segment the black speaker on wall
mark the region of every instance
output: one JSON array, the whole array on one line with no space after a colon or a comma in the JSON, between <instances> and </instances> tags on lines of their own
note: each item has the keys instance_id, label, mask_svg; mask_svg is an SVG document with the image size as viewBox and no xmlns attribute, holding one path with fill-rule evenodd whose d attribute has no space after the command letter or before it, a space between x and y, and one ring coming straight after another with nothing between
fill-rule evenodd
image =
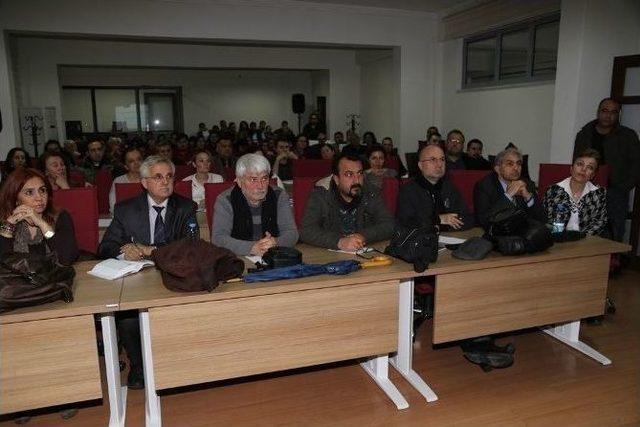
<instances>
[{"instance_id":1,"label":"black speaker on wall","mask_svg":"<svg viewBox=\"0 0 640 427\"><path fill-rule=\"evenodd\" d=\"M304 94L298 94L300 93L296 94L292 94L292 109L293 113L298 114L303 114L305 111L305 98Z\"/></svg>"}]
</instances>

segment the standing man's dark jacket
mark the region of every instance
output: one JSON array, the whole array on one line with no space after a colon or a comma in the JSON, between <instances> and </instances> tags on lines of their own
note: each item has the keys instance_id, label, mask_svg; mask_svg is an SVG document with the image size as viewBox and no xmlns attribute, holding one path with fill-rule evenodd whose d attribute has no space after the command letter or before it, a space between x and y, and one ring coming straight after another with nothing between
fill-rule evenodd
<instances>
[{"instance_id":1,"label":"standing man's dark jacket","mask_svg":"<svg viewBox=\"0 0 640 427\"><path fill-rule=\"evenodd\" d=\"M476 219L476 223L487 229L489 225L489 219L491 212L495 210L497 206L507 203L512 203L507 197L499 180L497 172L492 172L477 183L474 188L474 207ZM530 218L535 219L542 222L546 222L546 215L543 207L536 195L535 184L531 181L521 177L520 179L526 183L527 191L532 194L533 203L530 207L522 196L514 196L514 202L516 206L525 211Z\"/></svg>"},{"instance_id":2,"label":"standing man's dark jacket","mask_svg":"<svg viewBox=\"0 0 640 427\"><path fill-rule=\"evenodd\" d=\"M439 215L446 213L457 213L464 224L462 230L472 228L475 222L473 217L460 194L450 181L444 177L440 179L436 185L432 184L420 174L404 185L400 187L397 200L396 219L399 225L410 228L415 228L425 226L440 225Z\"/></svg>"},{"instance_id":3,"label":"standing man's dark jacket","mask_svg":"<svg viewBox=\"0 0 640 427\"><path fill-rule=\"evenodd\" d=\"M609 172L609 180L610 186L628 192L637 184L640 178L640 142L637 134L634 130L618 124L609 134L604 137L602 145L604 157L604 164L610 165ZM592 140L596 131L597 119L586 124L576 136L573 155L573 159L583 151L588 148L595 148L592 144Z\"/></svg>"},{"instance_id":4,"label":"standing man's dark jacket","mask_svg":"<svg viewBox=\"0 0 640 427\"><path fill-rule=\"evenodd\" d=\"M338 242L343 236L342 231L342 224L340 216L341 203L338 199L339 195L332 178L328 187L316 186L312 192L306 206L300 231L300 238L302 242L317 246L333 249L337 249ZM394 222L392 216L386 207L379 191L371 188L366 183L362 189L362 195L356 210L355 232L362 234L368 244L389 239L392 235Z\"/></svg>"},{"instance_id":5,"label":"standing man's dark jacket","mask_svg":"<svg viewBox=\"0 0 640 427\"><path fill-rule=\"evenodd\" d=\"M153 226L149 220L149 209L147 191L136 197L115 204L113 220L106 231L98 249L99 258L116 258L120 253L120 247L125 244L133 242L144 245L150 245ZM191 200L174 193L168 199L167 210L164 218L166 238L167 243L183 238L187 236L189 223L195 222L197 227L196 212L198 205ZM199 230L196 231L199 236Z\"/></svg>"}]
</instances>

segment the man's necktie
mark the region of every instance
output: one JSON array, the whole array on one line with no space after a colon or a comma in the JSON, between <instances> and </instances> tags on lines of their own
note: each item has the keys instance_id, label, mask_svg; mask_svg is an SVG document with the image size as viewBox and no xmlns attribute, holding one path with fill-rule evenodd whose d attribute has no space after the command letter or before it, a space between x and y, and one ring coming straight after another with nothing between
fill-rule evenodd
<instances>
[{"instance_id":1,"label":"man's necktie","mask_svg":"<svg viewBox=\"0 0 640 427\"><path fill-rule=\"evenodd\" d=\"M165 225L161 213L164 207L160 206L153 206L157 213L157 216L155 221L154 230L154 245L160 245L165 244L166 240Z\"/></svg>"}]
</instances>

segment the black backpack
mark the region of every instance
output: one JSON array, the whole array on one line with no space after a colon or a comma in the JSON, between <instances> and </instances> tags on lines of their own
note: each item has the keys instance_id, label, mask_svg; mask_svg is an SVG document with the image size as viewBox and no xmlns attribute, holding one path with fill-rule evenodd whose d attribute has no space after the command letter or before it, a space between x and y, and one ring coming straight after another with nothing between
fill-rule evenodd
<instances>
[{"instance_id":1,"label":"black backpack","mask_svg":"<svg viewBox=\"0 0 640 427\"><path fill-rule=\"evenodd\" d=\"M390 243L386 248L384 252L389 255L403 260L414 265L414 271L420 273L428 268L429 263L437 261L438 253L438 236L434 227L409 228L397 225L394 230Z\"/></svg>"}]
</instances>

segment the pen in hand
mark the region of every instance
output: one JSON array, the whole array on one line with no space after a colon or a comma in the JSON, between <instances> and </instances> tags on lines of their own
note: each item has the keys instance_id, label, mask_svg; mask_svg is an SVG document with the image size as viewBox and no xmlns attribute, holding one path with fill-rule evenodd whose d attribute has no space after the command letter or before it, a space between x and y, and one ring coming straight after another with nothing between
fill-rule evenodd
<instances>
[{"instance_id":1,"label":"pen in hand","mask_svg":"<svg viewBox=\"0 0 640 427\"><path fill-rule=\"evenodd\" d=\"M138 252L139 254L139 258L142 259L143 257L143 253L137 244L134 237L132 235L131 237L131 242L134 246Z\"/></svg>"}]
</instances>

